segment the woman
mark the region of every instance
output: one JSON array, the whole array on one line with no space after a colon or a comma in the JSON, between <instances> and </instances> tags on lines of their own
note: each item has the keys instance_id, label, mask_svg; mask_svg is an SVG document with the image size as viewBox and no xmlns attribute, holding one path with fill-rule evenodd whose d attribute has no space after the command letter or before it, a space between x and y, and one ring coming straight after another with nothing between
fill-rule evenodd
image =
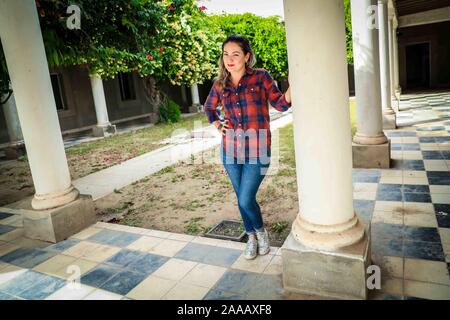
<instances>
[{"instance_id":1,"label":"woman","mask_svg":"<svg viewBox=\"0 0 450 320\"><path fill-rule=\"evenodd\" d=\"M267 254L270 250L268 235L263 223L260 207L256 200L256 194L270 164L270 145L271 141L268 102L276 109L280 111L286 111L291 105L290 87L284 95L278 89L269 73L263 69L252 69L256 60L247 38L238 34L234 34L227 37L222 46L222 52L219 62L219 74L215 81L204 106L209 122L214 124L222 134L222 161L231 181L238 200L238 205L248 238L248 242L244 251L244 258L251 259L256 257L257 253L261 255ZM216 109L220 104L224 107L225 121L221 122L217 116Z\"/></svg>"}]
</instances>

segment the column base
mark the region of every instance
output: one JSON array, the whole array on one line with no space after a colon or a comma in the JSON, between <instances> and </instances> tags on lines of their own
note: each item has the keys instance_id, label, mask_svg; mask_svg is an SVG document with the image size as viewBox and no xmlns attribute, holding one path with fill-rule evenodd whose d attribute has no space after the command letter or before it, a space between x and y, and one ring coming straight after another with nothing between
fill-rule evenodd
<instances>
[{"instance_id":1,"label":"column base","mask_svg":"<svg viewBox=\"0 0 450 320\"><path fill-rule=\"evenodd\" d=\"M304 294L321 296L342 299L367 299L368 293L366 282L367 268L370 264L370 225L368 225L365 230L363 238L359 242L349 246L332 251L324 251L307 247L296 241L292 233L288 236L281 249L283 277L283 283L285 290Z\"/></svg>"},{"instance_id":2,"label":"column base","mask_svg":"<svg viewBox=\"0 0 450 320\"><path fill-rule=\"evenodd\" d=\"M396 129L396 116L395 112L392 114L383 114L383 130L389 130Z\"/></svg>"},{"instance_id":3,"label":"column base","mask_svg":"<svg viewBox=\"0 0 450 320\"><path fill-rule=\"evenodd\" d=\"M35 210L45 210L62 206L71 202L78 198L79 195L79 191L71 185L71 186L62 192L48 195L41 195L35 194L31 202L32 208Z\"/></svg>"},{"instance_id":4,"label":"column base","mask_svg":"<svg viewBox=\"0 0 450 320\"><path fill-rule=\"evenodd\" d=\"M352 143L353 164L353 168L390 168L390 140L387 142L382 144L376 145L367 145Z\"/></svg>"},{"instance_id":5,"label":"column base","mask_svg":"<svg viewBox=\"0 0 450 320\"><path fill-rule=\"evenodd\" d=\"M391 104L393 109L394 109L395 112L399 112L399 101L398 99L400 98L397 98L393 99Z\"/></svg>"},{"instance_id":6,"label":"column base","mask_svg":"<svg viewBox=\"0 0 450 320\"><path fill-rule=\"evenodd\" d=\"M93 135L97 137L104 137L112 135L116 133L116 126L111 124L106 124L108 125L102 125L100 126L98 125L92 128L93 132Z\"/></svg>"},{"instance_id":7,"label":"column base","mask_svg":"<svg viewBox=\"0 0 450 320\"><path fill-rule=\"evenodd\" d=\"M189 107L189 113L196 113L201 112L201 107L203 107L199 104L195 104L197 105L193 105Z\"/></svg>"},{"instance_id":8,"label":"column base","mask_svg":"<svg viewBox=\"0 0 450 320\"><path fill-rule=\"evenodd\" d=\"M29 238L55 243L63 240L81 231L96 222L93 199L90 195L80 195L77 199L63 206L51 209L43 210L33 210L29 199L25 202L21 202L21 206L13 209L23 216L23 223L25 236Z\"/></svg>"},{"instance_id":9,"label":"column base","mask_svg":"<svg viewBox=\"0 0 450 320\"><path fill-rule=\"evenodd\" d=\"M396 89L395 87L394 93L397 99L400 100L400 96L402 91L401 87L397 87Z\"/></svg>"}]
</instances>

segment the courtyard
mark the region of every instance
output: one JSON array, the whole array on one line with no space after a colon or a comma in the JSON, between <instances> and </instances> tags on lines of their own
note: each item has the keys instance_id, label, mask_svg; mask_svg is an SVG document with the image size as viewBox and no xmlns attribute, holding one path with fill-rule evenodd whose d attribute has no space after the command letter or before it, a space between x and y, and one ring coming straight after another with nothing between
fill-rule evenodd
<instances>
[{"instance_id":1,"label":"courtyard","mask_svg":"<svg viewBox=\"0 0 450 320\"><path fill-rule=\"evenodd\" d=\"M165 223L160 221L157 229L146 224L144 228L121 224L99 222L62 242L55 244L24 238L21 218L10 209L0 208L0 294L2 299L255 299L259 300L286 299L323 299L313 295L302 295L284 291L282 284L282 265L280 248L284 238L271 248L271 253L251 261L245 260L242 255L244 243L207 238L189 233L182 224L176 229L169 218ZM438 107L442 119L385 131L391 142L392 169L353 169L353 200L356 213L367 225L371 224L372 263L381 267L381 289L370 291L369 299L448 299L450 295L450 137L449 102L444 94L435 99L443 99L443 104ZM206 164L211 167L198 173L201 182L206 174L223 188L221 192L230 195L230 200L212 202L220 213L214 213L209 206L203 219L236 218L237 212L218 205L231 200L230 186L225 183L220 167ZM148 195L148 184L177 185L173 178L181 180L179 170L186 170L187 164L178 164L170 170L148 177L146 181L124 188L123 193ZM281 195L275 195L262 205L264 215L280 207ZM200 183L195 188L191 185L185 189L190 199L202 189ZM281 210L289 226L296 215L286 208ZM202 206L191 208L192 216L203 216ZM78 288L71 279L75 269L81 277ZM280 166L281 176L293 169ZM191 165L187 174L192 174L196 165ZM290 160L283 157L281 162L287 165ZM290 125L279 130L293 130ZM173 197L163 189L161 193ZM263 188L264 199L268 190ZM218 192L214 188L208 195ZM287 199L286 203L299 200ZM297 192L294 187L292 198ZM176 215L175 208L169 206ZM212 184L209 180L203 185ZM109 197L123 194L115 193Z\"/></svg>"}]
</instances>

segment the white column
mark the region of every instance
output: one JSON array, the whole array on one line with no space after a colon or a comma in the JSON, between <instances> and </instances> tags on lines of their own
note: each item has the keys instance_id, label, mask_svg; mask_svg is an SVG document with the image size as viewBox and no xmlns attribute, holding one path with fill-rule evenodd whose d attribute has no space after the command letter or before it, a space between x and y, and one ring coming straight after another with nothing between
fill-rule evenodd
<instances>
[{"instance_id":1,"label":"white column","mask_svg":"<svg viewBox=\"0 0 450 320\"><path fill-rule=\"evenodd\" d=\"M200 105L200 101L199 97L198 86L197 84L193 84L192 86L191 84L191 88L192 104L193 106Z\"/></svg>"},{"instance_id":2,"label":"white column","mask_svg":"<svg viewBox=\"0 0 450 320\"><path fill-rule=\"evenodd\" d=\"M292 95L294 135L299 203L299 214L293 224L292 232L296 240L307 247L319 249L334 249L352 244L360 240L364 234L364 229L354 212L352 188L352 149L349 104L343 0L284 0L290 81Z\"/></svg>"},{"instance_id":3,"label":"white column","mask_svg":"<svg viewBox=\"0 0 450 320\"><path fill-rule=\"evenodd\" d=\"M393 82L394 92L398 100L401 90L399 79L399 71L398 50L398 43L397 34L398 22L396 18L394 16L393 25L393 33L392 37L393 41L393 71L394 75Z\"/></svg>"},{"instance_id":4,"label":"white column","mask_svg":"<svg viewBox=\"0 0 450 320\"><path fill-rule=\"evenodd\" d=\"M201 106L200 101L198 90L198 86L197 84L193 84L190 86L192 102L191 106L189 106L189 112L192 113L200 112L202 108L202 104Z\"/></svg>"},{"instance_id":5,"label":"white column","mask_svg":"<svg viewBox=\"0 0 450 320\"><path fill-rule=\"evenodd\" d=\"M387 0L378 0L379 24L379 32L380 54L380 63L381 97L383 114L389 115L395 113L392 107L392 85L391 80L393 79L392 75L391 58L392 49L391 44L391 32L390 23L388 20L388 15Z\"/></svg>"},{"instance_id":6,"label":"white column","mask_svg":"<svg viewBox=\"0 0 450 320\"><path fill-rule=\"evenodd\" d=\"M381 106L379 55L378 37L375 23L375 19L371 20L368 10L375 2L372 0L352 0L351 5L352 27L355 81L355 92L357 111L357 130L353 141L358 144L367 145L379 145L387 142L387 138L383 132Z\"/></svg>"},{"instance_id":7,"label":"white column","mask_svg":"<svg viewBox=\"0 0 450 320\"><path fill-rule=\"evenodd\" d=\"M96 113L97 121L97 126L101 127L105 127L110 126L104 91L103 84L102 80L100 76L96 74L91 74L90 77L91 84Z\"/></svg>"},{"instance_id":8,"label":"white column","mask_svg":"<svg viewBox=\"0 0 450 320\"><path fill-rule=\"evenodd\" d=\"M36 193L31 204L34 209L46 209L60 206L75 200L78 196L78 191L72 185L66 157L54 98L49 73L35 2L31 0L21 1L0 1L0 35L8 69L14 91L17 107Z\"/></svg>"},{"instance_id":9,"label":"white column","mask_svg":"<svg viewBox=\"0 0 450 320\"><path fill-rule=\"evenodd\" d=\"M394 96L394 77L393 56L393 15L387 13L388 18L387 19L387 23L388 29L387 27L388 40L388 44L389 64L390 90L391 96L391 100Z\"/></svg>"},{"instance_id":10,"label":"white column","mask_svg":"<svg viewBox=\"0 0 450 320\"><path fill-rule=\"evenodd\" d=\"M22 133L16 105L14 96L13 92L9 98L2 107L3 108L8 134L11 142L14 142L23 140L23 136ZM2 99L2 101L6 99L9 95L5 95ZM9 88L12 89L11 83Z\"/></svg>"}]
</instances>

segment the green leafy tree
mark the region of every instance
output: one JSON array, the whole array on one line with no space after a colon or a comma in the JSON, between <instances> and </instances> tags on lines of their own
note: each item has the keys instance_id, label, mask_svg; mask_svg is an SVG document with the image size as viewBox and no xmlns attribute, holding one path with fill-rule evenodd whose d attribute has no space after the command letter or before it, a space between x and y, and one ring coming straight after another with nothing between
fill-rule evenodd
<instances>
[{"instance_id":1,"label":"green leafy tree","mask_svg":"<svg viewBox=\"0 0 450 320\"><path fill-rule=\"evenodd\" d=\"M350 0L344 0L345 25L346 35L347 58L348 65L349 64L353 64L353 53L352 32L351 12L350 1Z\"/></svg>"},{"instance_id":2,"label":"green leafy tree","mask_svg":"<svg viewBox=\"0 0 450 320\"><path fill-rule=\"evenodd\" d=\"M238 33L247 37L251 44L257 60L256 67L263 67L268 70L274 78L279 78L287 75L288 70L287 57L287 48L286 43L285 28L283 23L279 22L280 16L266 17L262 17L249 13L244 14L232 14L214 15L210 16L211 21L218 25L224 32L226 36L221 39L223 41L228 34Z\"/></svg>"},{"instance_id":3,"label":"green leafy tree","mask_svg":"<svg viewBox=\"0 0 450 320\"><path fill-rule=\"evenodd\" d=\"M220 28L209 20L204 12L205 7L198 7L195 1L191 0L175 0L169 6L170 12L167 16L167 26L160 35L161 43L165 53L163 61L164 71L164 76L174 85L201 83L212 78L217 71L217 59L220 52L220 44L223 37L223 33Z\"/></svg>"},{"instance_id":4,"label":"green leafy tree","mask_svg":"<svg viewBox=\"0 0 450 320\"><path fill-rule=\"evenodd\" d=\"M164 17L168 10L162 1L144 0L80 0L75 3L81 8L81 30L70 30L66 28L66 9L73 1L54 0L48 1L36 0L48 61L50 67L86 64L92 74L97 74L104 78L112 78L119 72L125 72L138 71L142 74L151 74L161 72L162 64L162 59L157 42L159 30L164 28L166 22Z\"/></svg>"}]
</instances>

